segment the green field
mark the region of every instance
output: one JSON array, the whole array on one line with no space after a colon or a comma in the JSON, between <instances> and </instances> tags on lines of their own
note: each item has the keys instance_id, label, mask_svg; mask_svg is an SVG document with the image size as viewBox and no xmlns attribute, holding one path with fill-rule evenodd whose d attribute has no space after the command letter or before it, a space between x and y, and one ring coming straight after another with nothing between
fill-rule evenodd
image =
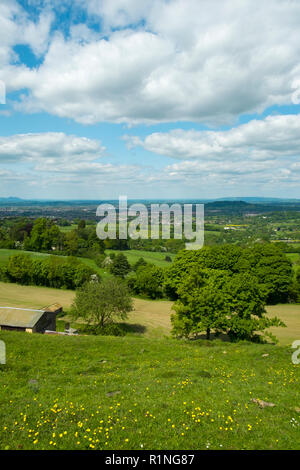
<instances>
[{"instance_id":1,"label":"green field","mask_svg":"<svg viewBox=\"0 0 300 470\"><path fill-rule=\"evenodd\" d=\"M189 342L128 337L123 338L82 336L76 337L64 337L1 331L0 339L6 342L8 364L0 366L0 449L224 449L300 449L299 389L300 367L291 363L291 349L271 345L237 344L214 342ZM260 408L252 399L261 399L276 406Z\"/></svg>"},{"instance_id":2,"label":"green field","mask_svg":"<svg viewBox=\"0 0 300 470\"><path fill-rule=\"evenodd\" d=\"M69 226L59 226L59 230L62 232L66 233L76 229L78 229L78 225L77 224L73 224Z\"/></svg>"},{"instance_id":3,"label":"green field","mask_svg":"<svg viewBox=\"0 0 300 470\"><path fill-rule=\"evenodd\" d=\"M115 250L107 250L107 253L113 253L117 254L121 252L126 256L130 264L134 264L140 257L144 258L146 262L154 264L158 266L165 267L169 266L171 263L164 260L167 255L173 260L176 255L167 253L132 250L121 251ZM34 258L44 258L50 256L49 254L45 253L41 253L21 250L7 249L0 249L0 265L3 265L7 263L10 256L18 254L27 254ZM79 257L81 258L77 258L84 263L89 266L97 272L103 277L110 276L106 269L99 268L96 264L93 259ZM53 255L56 253L54 251Z\"/></svg>"}]
</instances>

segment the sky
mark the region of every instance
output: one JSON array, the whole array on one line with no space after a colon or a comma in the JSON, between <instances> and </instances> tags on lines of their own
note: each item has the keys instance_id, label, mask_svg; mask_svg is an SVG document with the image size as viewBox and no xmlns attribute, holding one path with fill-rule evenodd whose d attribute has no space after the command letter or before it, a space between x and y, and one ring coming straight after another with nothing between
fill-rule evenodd
<instances>
[{"instance_id":1,"label":"sky","mask_svg":"<svg viewBox=\"0 0 300 470\"><path fill-rule=\"evenodd\" d=\"M300 198L300 1L294 0L154 0L0 0L0 197L67 199L116 199L122 194L131 199L161 198L176 199L238 197L267 197Z\"/></svg>"}]
</instances>

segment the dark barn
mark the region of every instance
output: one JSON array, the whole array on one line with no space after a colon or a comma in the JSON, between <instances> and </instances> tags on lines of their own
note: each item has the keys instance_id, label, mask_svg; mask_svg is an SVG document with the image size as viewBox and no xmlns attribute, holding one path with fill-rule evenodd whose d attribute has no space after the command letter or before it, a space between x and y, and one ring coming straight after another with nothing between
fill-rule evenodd
<instances>
[{"instance_id":1,"label":"dark barn","mask_svg":"<svg viewBox=\"0 0 300 470\"><path fill-rule=\"evenodd\" d=\"M55 304L40 310L36 309L27 309L11 307L0 307L0 329L5 330L22 331L32 333L43 333L47 330L56 331L56 315L62 311L62 308L59 304Z\"/></svg>"}]
</instances>

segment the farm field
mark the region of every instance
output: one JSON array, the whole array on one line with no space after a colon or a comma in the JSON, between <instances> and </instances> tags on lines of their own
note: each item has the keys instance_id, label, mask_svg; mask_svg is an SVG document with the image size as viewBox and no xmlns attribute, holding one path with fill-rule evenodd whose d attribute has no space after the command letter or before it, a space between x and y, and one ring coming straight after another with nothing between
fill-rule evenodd
<instances>
[{"instance_id":1,"label":"farm field","mask_svg":"<svg viewBox=\"0 0 300 470\"><path fill-rule=\"evenodd\" d=\"M291 345L294 340L300 340L300 304L285 304L283 305L278 305L268 306L266 309L270 317L276 316L283 320L287 327L285 328L273 327L269 329L279 340L280 344L285 345Z\"/></svg>"},{"instance_id":2,"label":"farm field","mask_svg":"<svg viewBox=\"0 0 300 470\"><path fill-rule=\"evenodd\" d=\"M71 305L74 297L74 291L32 286L23 286L15 284L5 283L0 282L0 306L12 306L28 308L41 308L58 301L63 307L66 314ZM127 323L135 326L136 334L151 337L162 337L169 334L171 328L170 317L172 306L172 302L163 300L148 300L136 298L134 301L134 311L130 313ZM267 311L269 316L277 316L281 318L287 326L287 328L271 328L270 331L274 333L279 340L279 344L284 345L289 345L295 340L300 339L300 305L288 304L280 305L268 306Z\"/></svg>"},{"instance_id":3,"label":"farm field","mask_svg":"<svg viewBox=\"0 0 300 470\"><path fill-rule=\"evenodd\" d=\"M8 364L0 366L0 449L138 449L231 449L298 449L300 441L299 412L299 366L292 364L290 348L244 343L234 344L217 341L209 343L196 341L192 342L134 337L54 337L36 334L32 335L15 332L0 332L0 339L6 342ZM263 408L251 400L261 400L274 405Z\"/></svg>"},{"instance_id":4,"label":"farm field","mask_svg":"<svg viewBox=\"0 0 300 470\"><path fill-rule=\"evenodd\" d=\"M144 258L146 262L154 264L158 266L164 267L168 267L170 264L170 262L164 260L167 254L172 260L175 258L176 254L167 253L133 250L117 251L119 250L107 250L107 253L112 253L116 254L121 253L125 254L130 264L134 264L140 257ZM25 254L29 255L34 258L44 258L49 256L51 254L34 252L30 251L9 249L0 249L0 265L5 265L8 261L10 256L18 254ZM102 276L105 277L109 276L109 273L104 269L98 267L93 259L80 257L78 259L93 269L97 272ZM55 255L55 252L52 253Z\"/></svg>"},{"instance_id":5,"label":"farm field","mask_svg":"<svg viewBox=\"0 0 300 470\"><path fill-rule=\"evenodd\" d=\"M23 286L15 284L0 282L0 306L20 307L29 308L42 308L56 302L60 303L63 307L66 314L71 305L74 297L74 292L69 290L56 289L43 287L29 286ZM147 336L156 337L161 337L170 333L170 315L172 302L166 301L155 301L140 299L134 299L134 311L130 313L127 323L136 327L136 330Z\"/></svg>"}]
</instances>

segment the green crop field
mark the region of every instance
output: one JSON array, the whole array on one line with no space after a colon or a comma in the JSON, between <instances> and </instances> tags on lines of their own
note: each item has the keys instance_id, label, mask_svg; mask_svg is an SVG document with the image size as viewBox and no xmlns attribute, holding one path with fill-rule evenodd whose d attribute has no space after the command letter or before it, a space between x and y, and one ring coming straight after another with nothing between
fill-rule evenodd
<instances>
[{"instance_id":1,"label":"green crop field","mask_svg":"<svg viewBox=\"0 0 300 470\"><path fill-rule=\"evenodd\" d=\"M300 365L293 365L291 358L292 349L269 345L196 341L192 342L134 337L67 337L11 332L0 332L0 339L6 342L8 364L0 366L0 449L232 449L298 449L300 441L300 396L299 391ZM254 400L262 400L272 406L261 407Z\"/></svg>"}]
</instances>

